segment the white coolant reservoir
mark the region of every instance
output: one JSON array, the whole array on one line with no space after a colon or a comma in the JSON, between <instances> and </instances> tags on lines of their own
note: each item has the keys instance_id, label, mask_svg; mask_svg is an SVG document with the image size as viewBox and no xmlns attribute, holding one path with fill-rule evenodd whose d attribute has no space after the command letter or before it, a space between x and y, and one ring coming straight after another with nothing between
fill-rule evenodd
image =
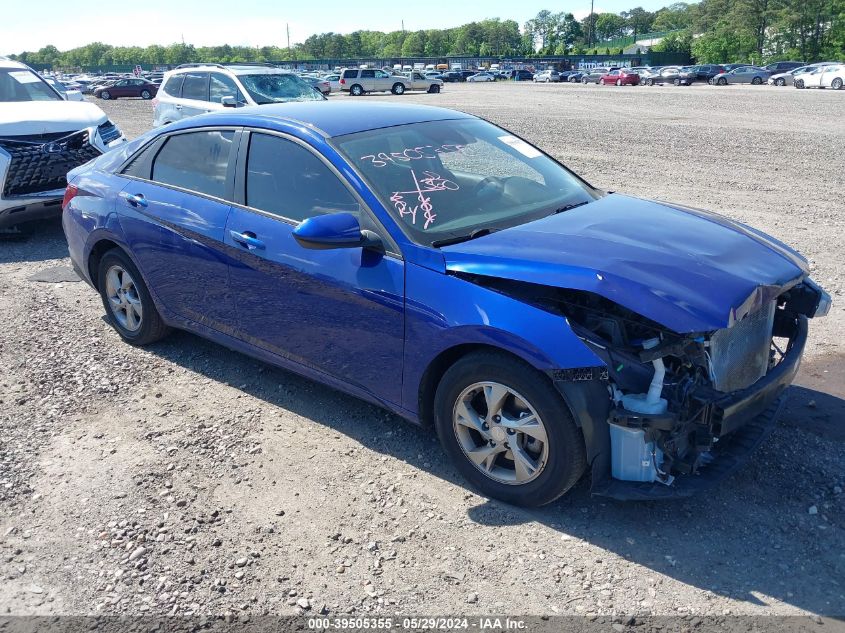
<instances>
[{"instance_id":1,"label":"white coolant reservoir","mask_svg":"<svg viewBox=\"0 0 845 633\"><path fill-rule=\"evenodd\" d=\"M622 396L622 403L624 408L630 411L646 414L661 414L667 412L668 404L666 400L660 397L662 392L665 373L665 367L661 357L652 361L654 368L654 374L648 392L643 394L627 394ZM644 349L651 349L659 343L659 339L655 338L647 340L643 344Z\"/></svg>"}]
</instances>

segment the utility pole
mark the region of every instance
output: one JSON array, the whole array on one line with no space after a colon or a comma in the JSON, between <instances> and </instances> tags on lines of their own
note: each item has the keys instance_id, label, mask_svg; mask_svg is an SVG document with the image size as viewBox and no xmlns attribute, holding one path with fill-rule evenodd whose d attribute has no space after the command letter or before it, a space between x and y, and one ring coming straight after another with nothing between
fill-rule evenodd
<instances>
[{"instance_id":1,"label":"utility pole","mask_svg":"<svg viewBox=\"0 0 845 633\"><path fill-rule=\"evenodd\" d=\"M589 30L588 47L592 46L593 42L594 28L594 0L591 0L590 22L589 26Z\"/></svg>"},{"instance_id":2,"label":"utility pole","mask_svg":"<svg viewBox=\"0 0 845 633\"><path fill-rule=\"evenodd\" d=\"M402 18L401 23L401 29L403 33L405 32L404 21Z\"/></svg>"},{"instance_id":3,"label":"utility pole","mask_svg":"<svg viewBox=\"0 0 845 633\"><path fill-rule=\"evenodd\" d=\"M287 43L287 48L288 54L290 57L290 38L289 23L286 23Z\"/></svg>"}]
</instances>

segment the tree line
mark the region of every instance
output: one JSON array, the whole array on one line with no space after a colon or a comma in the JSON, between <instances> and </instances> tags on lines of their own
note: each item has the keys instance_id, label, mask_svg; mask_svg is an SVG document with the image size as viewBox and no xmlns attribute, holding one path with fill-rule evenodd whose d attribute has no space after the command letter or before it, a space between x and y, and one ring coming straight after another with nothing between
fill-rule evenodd
<instances>
[{"instance_id":1,"label":"tree line","mask_svg":"<svg viewBox=\"0 0 845 633\"><path fill-rule=\"evenodd\" d=\"M772 59L793 59L811 61L845 59L845 0L702 0L697 3L676 3L652 12L639 7L619 13L594 13L578 21L572 13L543 10L521 27L515 20L487 19L448 29L385 32L361 30L347 34L331 33L314 34L289 48L276 46L253 47L228 45L200 47L182 43L167 46L129 47L113 46L97 42L62 52L52 45L33 52L24 52L12 57L28 63L64 68L121 64L176 64L194 62L253 62L353 58L443 57L450 56L489 57L614 53L646 33L670 32L653 50L687 53L700 63L737 62L759 63Z\"/></svg>"}]
</instances>

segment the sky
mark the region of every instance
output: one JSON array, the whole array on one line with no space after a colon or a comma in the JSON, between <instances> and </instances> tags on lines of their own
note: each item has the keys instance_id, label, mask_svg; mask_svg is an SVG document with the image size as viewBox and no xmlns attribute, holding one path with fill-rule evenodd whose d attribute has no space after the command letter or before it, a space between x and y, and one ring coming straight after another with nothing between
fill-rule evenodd
<instances>
[{"instance_id":1,"label":"sky","mask_svg":"<svg viewBox=\"0 0 845 633\"><path fill-rule=\"evenodd\" d=\"M566 5L550 2L487 0L482 3L429 0L425 4L392 0L374 0L360 3L348 0L318 0L314 2L282 2L266 0L142 0L115 4L98 0L38 0L36 11L29 10L23 0L3 0L3 18L0 22L0 54L18 53L25 50L33 51L49 44L65 50L96 41L114 45L132 46L165 45L181 41L199 46L221 44L260 46L269 45L286 46L286 23L290 28L291 44L302 41L310 34L329 31L347 33L362 29L388 31L401 29L414 30L451 27L486 18L514 19L521 25L542 9L572 12L579 18L586 16L590 9L589 0L574 0ZM672 0L595 0L595 11L621 12L636 6L654 10L670 4Z\"/></svg>"}]
</instances>

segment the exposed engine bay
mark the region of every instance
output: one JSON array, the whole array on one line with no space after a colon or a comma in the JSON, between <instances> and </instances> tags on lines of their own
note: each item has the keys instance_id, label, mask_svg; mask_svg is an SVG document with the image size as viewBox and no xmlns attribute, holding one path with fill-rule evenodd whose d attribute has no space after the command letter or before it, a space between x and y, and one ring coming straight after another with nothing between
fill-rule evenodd
<instances>
[{"instance_id":1,"label":"exposed engine bay","mask_svg":"<svg viewBox=\"0 0 845 633\"><path fill-rule=\"evenodd\" d=\"M827 310L823 292L809 278L792 286L772 300L758 301L726 328L709 332L677 333L597 294L502 280L476 277L473 281L565 316L573 330L604 363L605 367L559 370L552 377L582 427L593 472L593 486L610 475L617 480L671 485L678 476L697 473L712 461L714 446L756 416L781 395L794 376L806 336L806 320ZM777 368L787 359L790 367Z\"/></svg>"}]
</instances>

